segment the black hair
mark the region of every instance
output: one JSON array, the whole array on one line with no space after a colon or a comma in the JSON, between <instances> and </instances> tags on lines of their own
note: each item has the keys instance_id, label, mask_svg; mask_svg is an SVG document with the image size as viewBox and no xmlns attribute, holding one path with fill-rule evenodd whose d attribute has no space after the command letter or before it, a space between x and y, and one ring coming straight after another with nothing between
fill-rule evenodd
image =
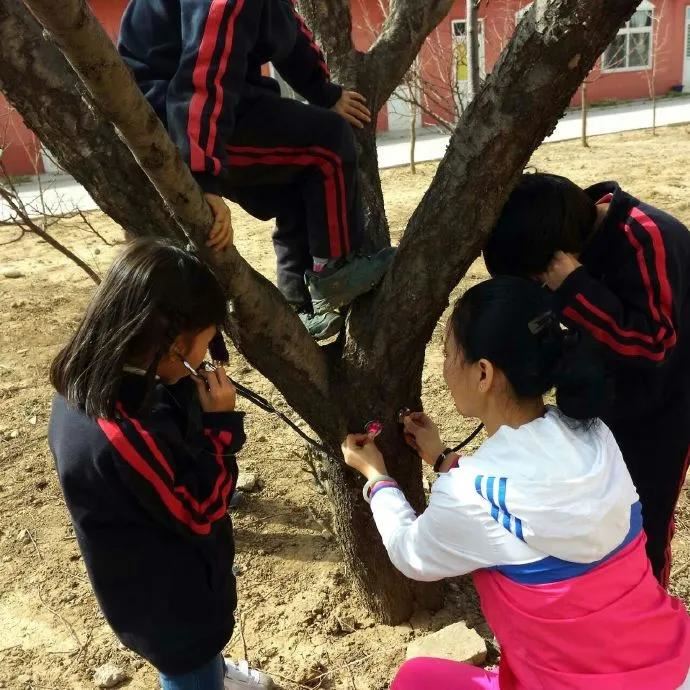
<instances>
[{"instance_id":1,"label":"black hair","mask_svg":"<svg viewBox=\"0 0 690 690\"><path fill-rule=\"evenodd\" d=\"M110 268L92 300L76 332L51 364L50 377L52 385L71 404L82 408L89 416L110 419L114 416L124 366L135 361L150 361L147 371L147 387L149 391L153 388L156 370L161 359L181 333L201 331L213 325L222 326L227 318L227 301L220 283L210 268L195 254L167 241L144 239L129 243Z\"/></svg>"},{"instance_id":2,"label":"black hair","mask_svg":"<svg viewBox=\"0 0 690 690\"><path fill-rule=\"evenodd\" d=\"M541 396L555 388L557 404L563 414L577 420L589 420L600 416L608 401L608 385L602 361L593 342L582 334L565 330L552 310L552 298L549 293L530 280L514 277L503 276L486 281L471 288L457 302L452 313L450 330L466 361L473 363L485 358L504 373L517 399L529 399Z\"/></svg>"},{"instance_id":3,"label":"black hair","mask_svg":"<svg viewBox=\"0 0 690 690\"><path fill-rule=\"evenodd\" d=\"M586 192L568 179L560 176L542 173L525 173L509 197L484 249L484 259L490 275L511 275L531 278L545 271L557 251L580 254L594 229L597 215L596 205Z\"/></svg>"}]
</instances>

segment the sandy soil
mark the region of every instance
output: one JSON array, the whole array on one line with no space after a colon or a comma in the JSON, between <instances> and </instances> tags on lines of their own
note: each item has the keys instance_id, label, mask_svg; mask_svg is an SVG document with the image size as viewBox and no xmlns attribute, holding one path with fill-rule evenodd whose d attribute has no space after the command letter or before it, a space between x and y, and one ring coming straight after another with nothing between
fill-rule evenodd
<instances>
[{"instance_id":1,"label":"sandy soil","mask_svg":"<svg viewBox=\"0 0 690 690\"><path fill-rule=\"evenodd\" d=\"M109 660L128 672L131 690L157 687L152 668L121 647L100 615L85 574L46 445L46 433L51 394L46 375L51 359L77 322L94 289L89 279L46 245L29 237L2 246L0 259L0 411L0 688L92 688L93 671ZM353 595L338 550L323 527L329 520L328 504L304 470L301 444L272 418L252 408L248 421L248 444L241 457L241 468L258 473L260 485L233 514L238 551L240 611L244 642L238 633L226 650L232 656L241 656L245 643L250 659L270 672L285 688L312 687L376 690L386 687L410 639L460 618L479 623L476 608L463 589L452 591L447 608L433 616L421 611L407 624L391 628L374 624ZM690 127L662 129L656 137L645 131L592 139L588 151L574 141L544 146L534 155L533 166L568 175L580 184L615 178L629 191L665 209L690 224ZM393 234L397 238L433 176L436 166L426 163L414 177L404 169L383 172L386 201ZM447 439L460 438L469 426L455 415L440 378L440 327L429 348L424 379L426 408L440 420ZM273 278L273 253L269 238L271 227L235 211L235 231L239 250L267 276ZM117 251L70 221L54 227L56 235L101 272L105 270ZM679 515L673 590L690 603L690 514L683 496ZM280 400L273 387L236 355L231 366L234 376L268 396ZM120 240L119 230L104 215L92 214L91 220L110 241ZM476 263L458 289L462 290L486 276L480 261ZM1 276L13 268L23 275L10 280ZM0 242L11 238L13 232L3 228Z\"/></svg>"}]
</instances>

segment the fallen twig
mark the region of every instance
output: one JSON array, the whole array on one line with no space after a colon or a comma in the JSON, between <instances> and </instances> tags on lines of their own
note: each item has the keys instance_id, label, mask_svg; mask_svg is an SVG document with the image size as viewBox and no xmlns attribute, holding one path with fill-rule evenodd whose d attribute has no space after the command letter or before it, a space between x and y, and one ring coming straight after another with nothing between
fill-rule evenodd
<instances>
[{"instance_id":1,"label":"fallen twig","mask_svg":"<svg viewBox=\"0 0 690 690\"><path fill-rule=\"evenodd\" d=\"M71 623L61 614L48 605L43 596L40 585L38 591L39 598L46 609L61 621L68 629L74 638L78 646L78 648L72 653L78 653L82 648L82 644L78 636Z\"/></svg>"}]
</instances>

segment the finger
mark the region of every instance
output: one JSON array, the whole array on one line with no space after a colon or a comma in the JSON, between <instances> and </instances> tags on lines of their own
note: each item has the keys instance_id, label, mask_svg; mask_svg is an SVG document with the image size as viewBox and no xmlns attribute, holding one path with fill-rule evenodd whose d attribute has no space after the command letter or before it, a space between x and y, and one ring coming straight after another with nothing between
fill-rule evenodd
<instances>
[{"instance_id":1,"label":"finger","mask_svg":"<svg viewBox=\"0 0 690 690\"><path fill-rule=\"evenodd\" d=\"M362 103L367 103L366 99L363 95L358 92L354 91L351 91L347 92L351 99L358 101Z\"/></svg>"},{"instance_id":2,"label":"finger","mask_svg":"<svg viewBox=\"0 0 690 690\"><path fill-rule=\"evenodd\" d=\"M219 385L218 380L216 375L214 371L209 372L203 371L199 373L203 376L208 388L209 393L212 395L217 392Z\"/></svg>"},{"instance_id":3,"label":"finger","mask_svg":"<svg viewBox=\"0 0 690 690\"><path fill-rule=\"evenodd\" d=\"M350 105L350 109L355 112L360 113L364 116L370 118L371 114L370 110L362 104L354 101Z\"/></svg>"},{"instance_id":4,"label":"finger","mask_svg":"<svg viewBox=\"0 0 690 690\"><path fill-rule=\"evenodd\" d=\"M347 113L343 115L344 119L349 122L352 126L362 129L364 128L364 126L359 120L352 116Z\"/></svg>"},{"instance_id":5,"label":"finger","mask_svg":"<svg viewBox=\"0 0 690 690\"><path fill-rule=\"evenodd\" d=\"M347 114L361 119L366 118L370 119L370 115L368 111L363 107L359 107L355 104L351 104L353 105L348 106L346 110Z\"/></svg>"},{"instance_id":6,"label":"finger","mask_svg":"<svg viewBox=\"0 0 690 690\"><path fill-rule=\"evenodd\" d=\"M404 434L404 439L406 443L416 451L419 451L419 448L415 438L414 435L407 433Z\"/></svg>"},{"instance_id":7,"label":"finger","mask_svg":"<svg viewBox=\"0 0 690 690\"><path fill-rule=\"evenodd\" d=\"M405 431L414 435L420 430L424 429L424 425L422 421L417 419L413 416L408 416L404 421L404 427Z\"/></svg>"},{"instance_id":8,"label":"finger","mask_svg":"<svg viewBox=\"0 0 690 690\"><path fill-rule=\"evenodd\" d=\"M370 123L371 119L367 116L357 111L348 111L348 117L354 118L358 123L362 123L366 124Z\"/></svg>"}]
</instances>

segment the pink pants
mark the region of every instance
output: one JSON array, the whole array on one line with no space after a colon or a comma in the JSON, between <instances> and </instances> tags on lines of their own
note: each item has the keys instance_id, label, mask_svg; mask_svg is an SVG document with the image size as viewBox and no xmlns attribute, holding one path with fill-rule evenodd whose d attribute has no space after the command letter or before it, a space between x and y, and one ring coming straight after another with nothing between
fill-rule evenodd
<instances>
[{"instance_id":1,"label":"pink pants","mask_svg":"<svg viewBox=\"0 0 690 690\"><path fill-rule=\"evenodd\" d=\"M390 690L499 690L498 679L498 673L488 671L471 665L443 659L420 657L407 660L399 670L391 685Z\"/></svg>"}]
</instances>

